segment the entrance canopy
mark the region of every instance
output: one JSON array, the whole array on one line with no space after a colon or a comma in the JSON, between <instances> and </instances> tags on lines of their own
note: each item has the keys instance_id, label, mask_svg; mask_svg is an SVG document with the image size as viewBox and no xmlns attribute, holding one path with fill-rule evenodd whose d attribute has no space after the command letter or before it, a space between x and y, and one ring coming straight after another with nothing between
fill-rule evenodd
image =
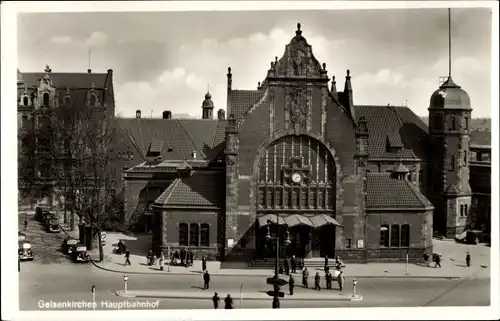
<instances>
[{"instance_id":1,"label":"entrance canopy","mask_svg":"<svg viewBox=\"0 0 500 321\"><path fill-rule=\"evenodd\" d=\"M277 216L276 214L269 214L259 217L258 221L260 226L265 226L269 220L273 224L283 225L287 225L291 227L302 225L308 226L313 228L317 228L321 227L325 225L332 225L341 227L342 225L337 222L334 218L326 214L322 214L310 217L298 214L286 215L285 214Z\"/></svg>"}]
</instances>

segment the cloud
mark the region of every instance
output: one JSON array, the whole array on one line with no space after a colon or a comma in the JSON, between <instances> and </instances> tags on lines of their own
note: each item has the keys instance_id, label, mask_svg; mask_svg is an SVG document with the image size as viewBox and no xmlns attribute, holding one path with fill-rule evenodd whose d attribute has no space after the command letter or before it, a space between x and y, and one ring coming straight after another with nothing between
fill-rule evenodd
<instances>
[{"instance_id":1,"label":"cloud","mask_svg":"<svg viewBox=\"0 0 500 321\"><path fill-rule=\"evenodd\" d=\"M51 38L51 42L53 43L60 44L67 44L72 42L72 37L68 36L55 36Z\"/></svg>"},{"instance_id":2,"label":"cloud","mask_svg":"<svg viewBox=\"0 0 500 321\"><path fill-rule=\"evenodd\" d=\"M97 46L105 43L109 37L108 35L104 33L99 31L94 31L85 41L85 43L90 46Z\"/></svg>"}]
</instances>

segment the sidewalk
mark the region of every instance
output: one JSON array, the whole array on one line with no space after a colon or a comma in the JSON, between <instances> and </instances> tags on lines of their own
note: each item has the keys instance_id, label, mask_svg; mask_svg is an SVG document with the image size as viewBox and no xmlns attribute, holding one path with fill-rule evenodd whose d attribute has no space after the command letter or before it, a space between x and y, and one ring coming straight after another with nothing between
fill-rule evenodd
<instances>
[{"instance_id":1,"label":"sidewalk","mask_svg":"<svg viewBox=\"0 0 500 321\"><path fill-rule=\"evenodd\" d=\"M467 245L444 241L434 240L434 252L442 255L441 268L429 267L410 263L406 271L406 263L384 263L350 264L344 269L344 276L352 278L406 278L410 277L417 278L446 278L450 279L467 277L475 273L481 265L490 266L490 248L482 245ZM124 266L125 259L123 255L112 254L112 249L119 239L131 241L135 238L116 233L108 233L106 246L104 248L105 258L104 262L93 262L98 268L113 272L128 274L148 274L181 275L201 274L201 261L195 260L192 267L165 266L164 271L159 270L159 266L147 266L145 255L130 255L131 265ZM232 276L236 275L269 277L274 275L274 269L253 269L244 264L238 269L231 269L221 268L220 262L208 261L207 268L211 275ZM465 255L468 250L472 255L472 267L467 268L465 262ZM323 269L309 268L310 276L318 272L323 275ZM302 275L299 269L296 276Z\"/></svg>"},{"instance_id":2,"label":"sidewalk","mask_svg":"<svg viewBox=\"0 0 500 321\"><path fill-rule=\"evenodd\" d=\"M182 291L157 291L129 290L126 292L121 290L116 292L117 295L121 297L134 298L159 298L182 299L212 300L213 291L202 291L198 292ZM296 293L292 296L287 294L280 300L312 301L359 301L364 298L360 295L353 295L348 293L328 292L319 292L309 291L306 293L302 292ZM266 292L242 292L242 300L270 300L271 297ZM232 294L233 300L238 301L241 293L235 293L237 294Z\"/></svg>"}]
</instances>

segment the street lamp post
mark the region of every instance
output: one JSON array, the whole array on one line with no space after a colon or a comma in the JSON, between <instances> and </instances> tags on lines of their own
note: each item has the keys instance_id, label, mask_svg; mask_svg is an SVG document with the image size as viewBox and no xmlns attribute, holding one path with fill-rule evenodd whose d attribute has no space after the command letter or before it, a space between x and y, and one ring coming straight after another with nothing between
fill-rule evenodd
<instances>
[{"instance_id":1,"label":"street lamp post","mask_svg":"<svg viewBox=\"0 0 500 321\"><path fill-rule=\"evenodd\" d=\"M279 279L279 252L280 240L279 233L276 234L278 235L274 238L275 241L276 239L276 256L275 275L275 279ZM270 220L266 223L268 223L267 228L267 233L265 237L268 242L269 242L273 239L271 235L270 230L270 226L271 222ZM287 246L291 244L291 242L289 236L288 227L285 234L285 236L284 245ZM277 215L276 223L278 227L279 225L279 216Z\"/></svg>"},{"instance_id":2,"label":"street lamp post","mask_svg":"<svg viewBox=\"0 0 500 321\"><path fill-rule=\"evenodd\" d=\"M124 290L126 294L127 292L127 287L128 275L125 274L123 277L124 283Z\"/></svg>"},{"instance_id":3,"label":"street lamp post","mask_svg":"<svg viewBox=\"0 0 500 321\"><path fill-rule=\"evenodd\" d=\"M352 282L353 284L353 295L351 296L355 297L356 295L356 290L357 280L355 279L354 278Z\"/></svg>"},{"instance_id":4,"label":"street lamp post","mask_svg":"<svg viewBox=\"0 0 500 321\"><path fill-rule=\"evenodd\" d=\"M96 300L96 287L93 285L91 289L92 293L92 306L94 311L95 311L96 305L95 298Z\"/></svg>"}]
</instances>

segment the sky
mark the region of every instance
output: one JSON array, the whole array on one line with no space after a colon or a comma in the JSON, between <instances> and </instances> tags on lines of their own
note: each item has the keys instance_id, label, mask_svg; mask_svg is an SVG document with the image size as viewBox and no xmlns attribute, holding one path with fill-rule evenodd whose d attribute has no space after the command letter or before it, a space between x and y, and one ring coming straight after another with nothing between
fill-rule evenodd
<instances>
[{"instance_id":1,"label":"sky","mask_svg":"<svg viewBox=\"0 0 500 321\"><path fill-rule=\"evenodd\" d=\"M18 16L18 68L23 72L42 72L47 64L55 72L87 72L90 48L90 66L93 72L104 72L113 68L117 116L132 117L139 108L144 117L161 117L162 111L169 110L173 113L200 118L202 100L209 89L216 109L226 109L227 69L231 65L233 77L233 89L256 89L258 82L264 80L272 60L283 55L285 47L294 35L298 22L318 61L326 63L329 77L336 75L338 90L342 90L347 68L351 73L355 105L408 105L417 115L427 116L430 96L439 86L439 77L448 75L448 9L421 9L268 11L141 12L39 13L23 13ZM486 8L453 8L452 13L452 77L470 96L474 117L491 117L491 10Z\"/></svg>"}]
</instances>

